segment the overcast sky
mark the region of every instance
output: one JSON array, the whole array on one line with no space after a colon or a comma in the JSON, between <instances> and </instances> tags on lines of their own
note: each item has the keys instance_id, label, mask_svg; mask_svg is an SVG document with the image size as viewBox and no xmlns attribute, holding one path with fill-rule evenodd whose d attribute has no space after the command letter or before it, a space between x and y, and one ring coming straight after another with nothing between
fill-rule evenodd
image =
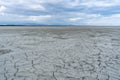
<instances>
[{"instance_id":1,"label":"overcast sky","mask_svg":"<svg viewBox=\"0 0 120 80\"><path fill-rule=\"evenodd\" d=\"M113 26L120 25L120 0L0 0L0 24L14 23L14 24L18 23L22 24L21 23L25 24L26 23L36 23L50 25L99 25L111 25Z\"/></svg>"}]
</instances>

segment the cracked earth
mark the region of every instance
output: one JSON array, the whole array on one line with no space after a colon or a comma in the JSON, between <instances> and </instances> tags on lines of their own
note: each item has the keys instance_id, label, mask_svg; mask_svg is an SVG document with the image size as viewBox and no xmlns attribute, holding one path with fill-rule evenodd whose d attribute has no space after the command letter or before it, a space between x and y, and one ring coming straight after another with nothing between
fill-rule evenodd
<instances>
[{"instance_id":1,"label":"cracked earth","mask_svg":"<svg viewBox=\"0 0 120 80\"><path fill-rule=\"evenodd\" d=\"M120 28L67 28L57 28L53 27L43 28L34 28L30 27L32 28L0 28L0 80L120 80Z\"/></svg>"}]
</instances>

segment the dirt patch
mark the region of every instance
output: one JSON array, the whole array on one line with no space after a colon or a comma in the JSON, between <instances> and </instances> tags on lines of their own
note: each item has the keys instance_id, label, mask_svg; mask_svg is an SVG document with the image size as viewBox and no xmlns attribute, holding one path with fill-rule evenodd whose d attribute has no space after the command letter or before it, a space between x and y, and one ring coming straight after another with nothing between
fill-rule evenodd
<instances>
[{"instance_id":1,"label":"dirt patch","mask_svg":"<svg viewBox=\"0 0 120 80\"><path fill-rule=\"evenodd\" d=\"M69 39L67 37L57 36L52 38L61 39Z\"/></svg>"},{"instance_id":2,"label":"dirt patch","mask_svg":"<svg viewBox=\"0 0 120 80\"><path fill-rule=\"evenodd\" d=\"M8 49L0 49L0 55L6 54L12 52L12 50Z\"/></svg>"}]
</instances>

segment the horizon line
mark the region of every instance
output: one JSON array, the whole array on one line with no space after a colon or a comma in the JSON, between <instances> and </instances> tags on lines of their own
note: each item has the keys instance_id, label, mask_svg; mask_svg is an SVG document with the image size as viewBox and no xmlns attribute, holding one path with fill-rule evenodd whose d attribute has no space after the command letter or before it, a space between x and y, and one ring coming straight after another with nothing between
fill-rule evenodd
<instances>
[{"instance_id":1,"label":"horizon line","mask_svg":"<svg viewBox=\"0 0 120 80\"><path fill-rule=\"evenodd\" d=\"M0 27L3 26L32 26L30 27L35 26L66 26L67 27L68 26L73 27L71 26L76 27L120 27L120 25L113 26L109 25L0 25Z\"/></svg>"}]
</instances>

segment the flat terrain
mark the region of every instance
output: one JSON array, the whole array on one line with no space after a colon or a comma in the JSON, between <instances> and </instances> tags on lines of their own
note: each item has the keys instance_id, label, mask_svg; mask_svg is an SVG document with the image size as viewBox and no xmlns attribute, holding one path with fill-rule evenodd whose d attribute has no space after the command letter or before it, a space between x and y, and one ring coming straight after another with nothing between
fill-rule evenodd
<instances>
[{"instance_id":1,"label":"flat terrain","mask_svg":"<svg viewBox=\"0 0 120 80\"><path fill-rule=\"evenodd\" d=\"M46 27L36 28L32 27L28 28L23 27L21 28L12 28L8 27L6 28L0 28L0 80L120 80L120 28L94 28L90 27L92 28L68 27Z\"/></svg>"}]
</instances>

